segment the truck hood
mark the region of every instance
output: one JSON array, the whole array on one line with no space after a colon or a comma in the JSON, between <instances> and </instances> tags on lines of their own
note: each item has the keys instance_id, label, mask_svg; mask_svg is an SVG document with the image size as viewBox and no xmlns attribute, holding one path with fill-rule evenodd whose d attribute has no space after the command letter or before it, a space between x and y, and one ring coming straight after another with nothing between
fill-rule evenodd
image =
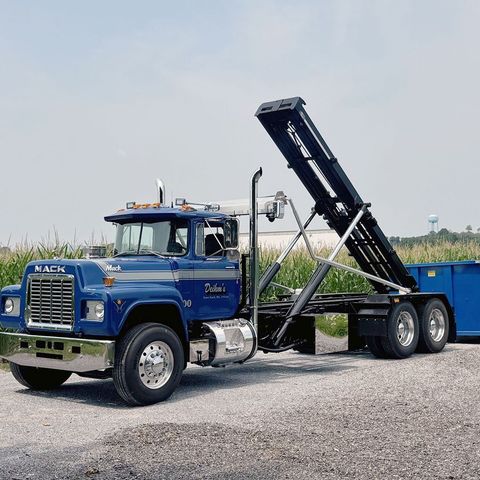
<instances>
[{"instance_id":1,"label":"truck hood","mask_svg":"<svg viewBox=\"0 0 480 480\"><path fill-rule=\"evenodd\" d=\"M25 275L34 274L67 274L74 275L84 286L99 285L103 284L103 277L115 277L115 283L147 281L150 282L173 282L175 278L175 271L179 269L176 260L145 256L136 257L68 260L63 259L34 261L28 264L26 268Z\"/></svg>"}]
</instances>

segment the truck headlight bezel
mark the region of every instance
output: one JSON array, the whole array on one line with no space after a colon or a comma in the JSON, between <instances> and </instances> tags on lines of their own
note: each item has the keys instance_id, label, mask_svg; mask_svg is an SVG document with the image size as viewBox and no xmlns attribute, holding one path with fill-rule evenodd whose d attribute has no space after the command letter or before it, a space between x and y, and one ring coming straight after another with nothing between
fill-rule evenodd
<instances>
[{"instance_id":1,"label":"truck headlight bezel","mask_svg":"<svg viewBox=\"0 0 480 480\"><path fill-rule=\"evenodd\" d=\"M7 315L8 316L19 316L20 310L20 297L6 297L3 303L3 314Z\"/></svg>"},{"instance_id":2,"label":"truck headlight bezel","mask_svg":"<svg viewBox=\"0 0 480 480\"><path fill-rule=\"evenodd\" d=\"M105 302L101 300L87 300L86 303L86 312L85 319L89 321L93 321L102 322L105 316Z\"/></svg>"}]
</instances>

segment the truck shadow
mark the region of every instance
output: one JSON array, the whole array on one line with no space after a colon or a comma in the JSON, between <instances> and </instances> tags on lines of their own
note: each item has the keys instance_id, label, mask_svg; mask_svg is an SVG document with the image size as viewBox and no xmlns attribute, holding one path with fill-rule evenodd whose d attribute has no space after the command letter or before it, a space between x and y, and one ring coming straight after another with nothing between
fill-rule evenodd
<instances>
[{"instance_id":1,"label":"truck shadow","mask_svg":"<svg viewBox=\"0 0 480 480\"><path fill-rule=\"evenodd\" d=\"M460 337L457 341L456 343L467 344L480 344L480 337Z\"/></svg>"},{"instance_id":2,"label":"truck shadow","mask_svg":"<svg viewBox=\"0 0 480 480\"><path fill-rule=\"evenodd\" d=\"M359 360L373 359L369 353L361 352L356 353L348 352L340 354L330 354L314 356L294 353L282 354L282 358L275 354L266 355L259 353L257 358L243 365L231 365L224 368L218 368L191 366L185 370L180 384L176 391L168 401L169 404L199 396L220 389L234 389L256 384L268 385L302 375L332 376L354 369L360 368ZM83 379L74 375L69 381L57 389L49 391L34 391L26 389L17 390L18 393L32 397L39 397L56 401L67 401L104 408L123 409L129 409L117 394L111 380ZM147 408L157 408L162 404L157 404Z\"/></svg>"}]
</instances>

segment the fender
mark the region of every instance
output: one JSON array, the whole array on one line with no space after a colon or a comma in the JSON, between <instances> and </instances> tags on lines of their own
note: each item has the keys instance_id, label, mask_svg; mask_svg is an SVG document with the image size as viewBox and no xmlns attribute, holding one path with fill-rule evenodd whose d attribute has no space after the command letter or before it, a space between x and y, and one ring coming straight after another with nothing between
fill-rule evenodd
<instances>
[{"instance_id":1,"label":"fender","mask_svg":"<svg viewBox=\"0 0 480 480\"><path fill-rule=\"evenodd\" d=\"M142 291L143 299L134 299L133 303L128 303L127 307L123 313L118 325L117 335L121 331L130 313L137 307L145 305L168 305L173 306L177 309L186 339L188 342L188 328L183 307L183 299L179 292L175 288L155 285L156 286L148 286L142 285ZM129 289L122 289L124 292L112 290L110 293L113 302L114 300L120 298L126 298L121 294L127 292L131 295L135 295L139 292L133 292Z\"/></svg>"},{"instance_id":2,"label":"fender","mask_svg":"<svg viewBox=\"0 0 480 480\"><path fill-rule=\"evenodd\" d=\"M18 285L10 285L3 287L0 291L1 296L6 296L10 294L15 295L20 295L22 290L21 285L17 284Z\"/></svg>"}]
</instances>

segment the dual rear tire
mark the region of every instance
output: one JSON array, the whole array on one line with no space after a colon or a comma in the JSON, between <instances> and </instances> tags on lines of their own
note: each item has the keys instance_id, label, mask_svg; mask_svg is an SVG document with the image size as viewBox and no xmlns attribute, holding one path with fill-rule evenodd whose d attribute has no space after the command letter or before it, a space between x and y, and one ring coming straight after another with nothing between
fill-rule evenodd
<instances>
[{"instance_id":1,"label":"dual rear tire","mask_svg":"<svg viewBox=\"0 0 480 480\"><path fill-rule=\"evenodd\" d=\"M387 318L387 335L383 337L374 336L366 337L367 345L373 355L379 358L392 358L399 359L408 357L416 351L436 353L443 349L448 339L449 333L449 317L445 305L441 300L434 298L418 309L418 313L411 302L401 302L393 306Z\"/></svg>"},{"instance_id":2,"label":"dual rear tire","mask_svg":"<svg viewBox=\"0 0 480 480\"><path fill-rule=\"evenodd\" d=\"M423 320L420 326L420 333L417 351L425 353L438 353L444 348L449 336L449 316L446 308L443 302L438 299L432 299L423 306L419 308L419 312L420 316Z\"/></svg>"}]
</instances>

